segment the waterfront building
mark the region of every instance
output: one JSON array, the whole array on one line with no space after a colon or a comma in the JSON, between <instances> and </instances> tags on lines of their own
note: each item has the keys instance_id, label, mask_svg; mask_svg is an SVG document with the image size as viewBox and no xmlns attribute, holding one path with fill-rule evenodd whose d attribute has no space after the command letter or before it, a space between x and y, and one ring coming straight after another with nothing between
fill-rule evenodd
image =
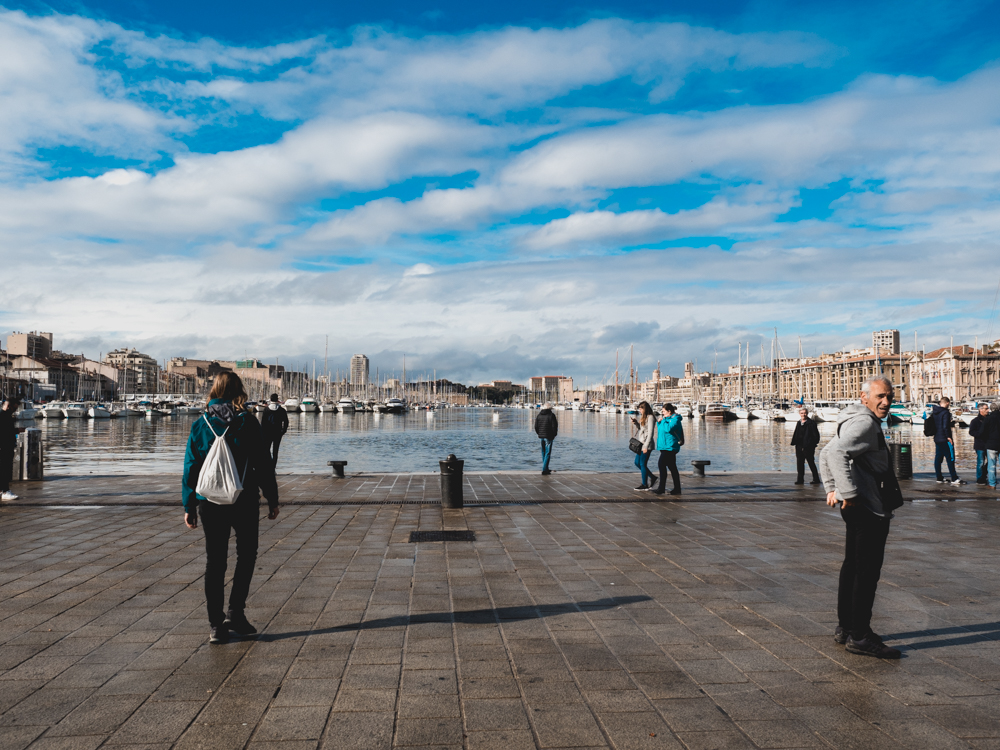
<instances>
[{"instance_id":1,"label":"waterfront building","mask_svg":"<svg viewBox=\"0 0 1000 750\"><path fill-rule=\"evenodd\" d=\"M135 385L134 392L154 394L160 392L160 367L155 359L132 348L120 348L108 353L104 358L104 362L122 370L135 372Z\"/></svg>"},{"instance_id":2,"label":"waterfront building","mask_svg":"<svg viewBox=\"0 0 1000 750\"><path fill-rule=\"evenodd\" d=\"M875 351L882 350L881 354L896 355L900 355L900 334L898 330L894 329L878 331L872 333L872 346Z\"/></svg>"},{"instance_id":3,"label":"waterfront building","mask_svg":"<svg viewBox=\"0 0 1000 750\"><path fill-rule=\"evenodd\" d=\"M531 377L529 381L529 389L532 400L539 402L550 401L556 403L573 401L573 378L562 375L559 376L543 376Z\"/></svg>"},{"instance_id":4,"label":"waterfront building","mask_svg":"<svg viewBox=\"0 0 1000 750\"><path fill-rule=\"evenodd\" d=\"M30 333L13 332L7 339L7 351L9 356L25 356L33 358L52 358L53 334L49 332L40 332L34 331Z\"/></svg>"},{"instance_id":5,"label":"waterfront building","mask_svg":"<svg viewBox=\"0 0 1000 750\"><path fill-rule=\"evenodd\" d=\"M45 357L31 357L24 355L15 355L10 357L8 372L9 377L15 378L30 384L29 392L24 395L34 400L51 399L74 399L78 397L79 383L79 372L63 359L58 360Z\"/></svg>"},{"instance_id":6,"label":"waterfront building","mask_svg":"<svg viewBox=\"0 0 1000 750\"><path fill-rule=\"evenodd\" d=\"M351 358L350 367L350 381L353 388L366 387L369 381L369 360L366 355L360 354L356 354Z\"/></svg>"},{"instance_id":7,"label":"waterfront building","mask_svg":"<svg viewBox=\"0 0 1000 750\"><path fill-rule=\"evenodd\" d=\"M995 342L992 346L986 345L978 349L967 345L941 348L928 353L916 352L908 354L907 360L914 392L914 399L920 403L934 402L945 396L956 402L981 398L996 397L1000 383L1000 342Z\"/></svg>"}]
</instances>

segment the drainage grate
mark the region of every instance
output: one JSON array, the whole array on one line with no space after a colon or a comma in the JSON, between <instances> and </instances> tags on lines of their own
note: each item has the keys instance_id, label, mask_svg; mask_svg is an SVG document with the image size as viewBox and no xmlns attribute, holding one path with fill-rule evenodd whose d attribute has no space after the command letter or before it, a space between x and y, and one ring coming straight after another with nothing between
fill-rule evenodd
<instances>
[{"instance_id":1,"label":"drainage grate","mask_svg":"<svg viewBox=\"0 0 1000 750\"><path fill-rule=\"evenodd\" d=\"M444 531L412 531L409 540L410 543L430 542L472 542L476 541L475 532L466 530L446 530Z\"/></svg>"}]
</instances>

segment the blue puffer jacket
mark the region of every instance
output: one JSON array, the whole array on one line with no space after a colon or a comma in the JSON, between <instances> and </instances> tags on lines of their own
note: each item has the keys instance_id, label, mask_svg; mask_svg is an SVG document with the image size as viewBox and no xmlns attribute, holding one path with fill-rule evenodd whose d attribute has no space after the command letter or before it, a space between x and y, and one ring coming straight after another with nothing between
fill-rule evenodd
<instances>
[{"instance_id":1,"label":"blue puffer jacket","mask_svg":"<svg viewBox=\"0 0 1000 750\"><path fill-rule=\"evenodd\" d=\"M254 415L246 411L236 411L231 402L213 398L207 405L205 417L199 417L192 425L185 457L182 490L185 513L196 513L198 502L207 500L195 492L201 468L216 437L229 427L225 437L233 456L239 474L243 479L243 491L237 499L236 504L258 503L261 490L267 499L271 510L278 506L278 493L273 463L263 440L260 424Z\"/></svg>"},{"instance_id":2,"label":"blue puffer jacket","mask_svg":"<svg viewBox=\"0 0 1000 750\"><path fill-rule=\"evenodd\" d=\"M662 418L657 425L657 434L656 447L658 450L679 451L680 447L680 443L684 440L682 421L679 415L675 414L669 417Z\"/></svg>"},{"instance_id":3,"label":"blue puffer jacket","mask_svg":"<svg viewBox=\"0 0 1000 750\"><path fill-rule=\"evenodd\" d=\"M934 443L946 443L953 437L952 432L952 426L954 419L950 409L934 404L930 418L934 421L936 430L934 436Z\"/></svg>"}]
</instances>

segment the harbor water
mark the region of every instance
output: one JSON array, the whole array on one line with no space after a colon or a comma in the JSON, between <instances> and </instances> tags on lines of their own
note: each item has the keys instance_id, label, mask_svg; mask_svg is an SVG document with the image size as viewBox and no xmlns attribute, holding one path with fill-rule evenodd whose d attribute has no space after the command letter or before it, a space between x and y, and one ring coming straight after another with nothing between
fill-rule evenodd
<instances>
[{"instance_id":1,"label":"harbor water","mask_svg":"<svg viewBox=\"0 0 1000 750\"><path fill-rule=\"evenodd\" d=\"M347 472L438 472L438 461L453 453L465 460L465 471L541 470L539 441L531 429L537 411L516 409L454 408L435 411L412 411L401 415L375 414L290 413L290 427L280 447L278 472L288 474L326 473L328 460L348 460ZM45 448L45 472L50 475L125 474L129 475L181 473L186 443L194 415L145 418L36 420L28 425L41 429ZM698 419L684 419L686 442L679 456L679 468L688 470L693 459L711 460L711 472L795 471L794 450L789 445L795 423L738 420L724 423ZM627 444L633 433L628 416L557 410L559 433L553 452L553 470L614 472L635 471ZM923 436L921 428L903 424L892 429L905 442L913 443L914 471L931 471L935 449L932 440ZM966 481L974 481L975 454L967 430L955 428L958 469ZM820 423L821 447L835 434L836 424Z\"/></svg>"}]
</instances>

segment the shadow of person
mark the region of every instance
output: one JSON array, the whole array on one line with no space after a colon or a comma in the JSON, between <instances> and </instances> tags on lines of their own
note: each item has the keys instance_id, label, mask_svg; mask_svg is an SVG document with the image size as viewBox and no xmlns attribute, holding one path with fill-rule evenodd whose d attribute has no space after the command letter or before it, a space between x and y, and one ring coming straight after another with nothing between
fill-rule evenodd
<instances>
[{"instance_id":1,"label":"shadow of person","mask_svg":"<svg viewBox=\"0 0 1000 750\"><path fill-rule=\"evenodd\" d=\"M606 610L630 604L653 600L648 594L631 596L611 597L591 601L504 607L415 614L375 619L331 627L280 633L263 633L257 639L261 641L274 641L320 634L366 630L433 623L494 624L500 622L539 619L572 613Z\"/></svg>"},{"instance_id":2,"label":"shadow of person","mask_svg":"<svg viewBox=\"0 0 1000 750\"><path fill-rule=\"evenodd\" d=\"M931 637L935 640L922 640L912 643L899 645L902 650L923 650L950 646L963 645L1000 640L1000 622L984 623L919 630L882 636L884 640L901 640L911 638Z\"/></svg>"}]
</instances>

